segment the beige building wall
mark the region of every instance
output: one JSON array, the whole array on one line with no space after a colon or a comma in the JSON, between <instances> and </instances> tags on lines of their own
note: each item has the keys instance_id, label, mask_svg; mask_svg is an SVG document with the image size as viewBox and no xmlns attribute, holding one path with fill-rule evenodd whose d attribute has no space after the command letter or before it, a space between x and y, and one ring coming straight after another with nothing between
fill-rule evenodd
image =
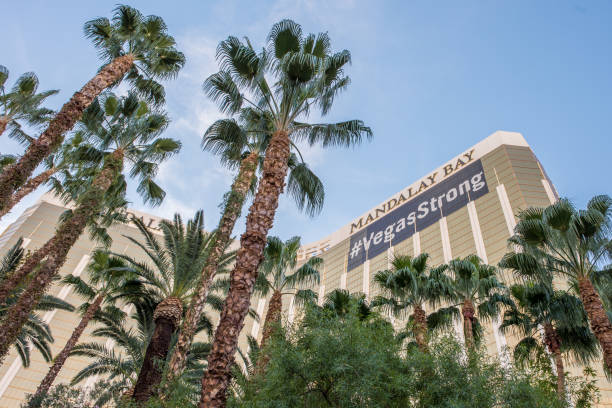
<instances>
[{"instance_id":1,"label":"beige building wall","mask_svg":"<svg viewBox=\"0 0 612 408\"><path fill-rule=\"evenodd\" d=\"M62 202L47 193L35 205L28 209L0 235L0 256L4 255L20 237L24 238L25 249L30 251L42 246L54 233L58 218L66 209ZM50 366L35 349L31 351L31 367L23 368L15 350L11 349L0 369L0 408L8 408L19 407L26 395L34 392ZM50 347L54 356L61 350L81 318L75 312L59 311L46 313L41 315L49 324L55 341ZM98 248L99 244L90 240L86 231L69 252L66 262L60 271L60 275L85 273L81 276L86 277L85 270L92 250ZM133 224L119 224L111 227L108 231L113 240L111 250L119 253L123 253L142 260L146 260L141 250L132 243L126 236L142 241L142 236ZM90 362L86 358L70 357L59 374L55 383L68 383L83 368ZM62 298L77 308L83 300L67 288L55 284L48 293ZM143 218L146 224L155 229L161 218L129 209L130 214ZM81 338L81 342L95 341L104 344L104 340L90 335L96 325L90 324ZM92 386L96 379L81 382L80 385ZM215 324L218 320L217 314L207 311ZM240 339L240 344L243 349L247 346L244 334ZM191 216L183 213L183 217ZM249 317L247 324L251 325ZM112 343L106 343L109 348Z\"/></svg>"}]
</instances>

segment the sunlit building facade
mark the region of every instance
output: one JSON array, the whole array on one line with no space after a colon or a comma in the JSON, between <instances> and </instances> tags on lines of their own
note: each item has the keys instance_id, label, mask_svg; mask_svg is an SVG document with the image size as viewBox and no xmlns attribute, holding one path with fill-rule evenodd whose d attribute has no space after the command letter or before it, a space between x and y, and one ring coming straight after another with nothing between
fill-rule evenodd
<instances>
[{"instance_id":1,"label":"sunlit building facade","mask_svg":"<svg viewBox=\"0 0 612 408\"><path fill-rule=\"evenodd\" d=\"M321 284L315 288L321 301L331 290L338 289L364 293L369 299L380 292L372 280L376 272L388 268L393 255L429 253L431 266L445 263L454 258L475 254L490 264L496 265L507 250L507 240L515 227L517 211L532 206L546 206L558 199L555 188L528 144L521 134L501 131L493 134L440 166L327 237L302 247L299 256L301 262L315 255L325 260L321 272ZM0 235L0 256L4 253L22 236L27 250L38 248L52 236L59 216L66 208L51 195L46 195ZM34 391L50 366L33 350L31 366L24 370L15 352L11 351L0 370L0 407L18 407L26 394ZM52 348L54 355L61 349L80 319L75 313L59 311L46 313L42 318L50 324L55 340ZM84 271L92 251L97 245L84 234L71 251L61 273L79 274ZM485 323L485 343L489 352L507 362L509 350L517 340L503 335L496 330L498 322ZM143 255L125 236L141 238L134 225L123 224L112 227L109 232L113 239L112 250L138 257ZM246 335L261 338L268 299L253 298L251 305L261 317L260 322L248 317L238 345L246 352ZM593 366L597 373L601 396L601 407L612 407L612 384L606 380L599 364ZM68 382L87 363L87 359L71 357L60 374L56 382ZM66 287L54 286L50 292L78 306L81 300ZM300 312L289 295L283 302L286 321L292 322ZM134 215L141 217L153 228L160 222L160 218L134 211ZM508 283L512 282L512 275L501 271L501 278ZM90 327L81 341L93 341ZM570 366L572 374L580 374L582 367ZM404 322L394 321L398 328ZM461 325L457 325L457 332L461 332ZM92 378L86 385L94 384Z\"/></svg>"},{"instance_id":2,"label":"sunlit building facade","mask_svg":"<svg viewBox=\"0 0 612 408\"><path fill-rule=\"evenodd\" d=\"M315 255L324 259L321 275L321 283L317 288L320 302L333 289L345 289L352 293L360 292L370 299L381 292L373 280L375 272L389 268L394 255L428 253L430 265L434 266L448 262L453 258L476 254L488 264L496 265L508 249L507 240L513 232L518 211L531 206L546 207L559 198L554 186L537 158L520 133L498 131L440 166L325 238L302 247L299 258L302 262ZM505 364L509 359L509 351L516 343L517 339L501 334L496 328L500 321L484 323L486 347L491 355L498 354ZM598 385L601 390L601 407L612 407L612 383L607 381L600 363L592 365L598 376ZM283 307L288 321L293 321L297 312L293 299L284 299ZM252 304L263 317L267 308L266 299L256 299ZM260 324L255 323L251 328L251 335L259 338L262 334ZM501 271L501 280L512 284L512 273ZM575 375L582 374L582 367L570 365L569 370ZM462 337L462 324L456 324L456 332ZM394 321L398 328L406 322Z\"/></svg>"}]
</instances>

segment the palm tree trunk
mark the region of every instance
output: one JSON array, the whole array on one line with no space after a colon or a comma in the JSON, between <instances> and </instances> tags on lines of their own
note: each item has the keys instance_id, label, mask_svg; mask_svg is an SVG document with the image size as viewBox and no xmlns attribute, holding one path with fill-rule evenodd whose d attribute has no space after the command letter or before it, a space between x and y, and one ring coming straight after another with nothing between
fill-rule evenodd
<instances>
[{"instance_id":1,"label":"palm tree trunk","mask_svg":"<svg viewBox=\"0 0 612 408\"><path fill-rule=\"evenodd\" d=\"M475 314L475 310L473 304L470 300L465 300L462 306L462 312L464 327L464 335L466 346L468 350L473 351L475 346L474 342L473 331L473 321Z\"/></svg>"},{"instance_id":2,"label":"palm tree trunk","mask_svg":"<svg viewBox=\"0 0 612 408\"><path fill-rule=\"evenodd\" d=\"M256 364L256 372L263 373L269 361L269 356L265 349L278 326L281 324L282 300L282 295L280 291L275 290L270 300L265 318L261 343L260 348L261 351Z\"/></svg>"},{"instance_id":3,"label":"palm tree trunk","mask_svg":"<svg viewBox=\"0 0 612 408\"><path fill-rule=\"evenodd\" d=\"M612 324L606 313L599 295L591 282L588 278L582 278L578 280L580 296L585 308L591 328L599 342L602 349L605 364L608 370L612 371Z\"/></svg>"},{"instance_id":4,"label":"palm tree trunk","mask_svg":"<svg viewBox=\"0 0 612 408\"><path fill-rule=\"evenodd\" d=\"M7 116L3 115L4 116L0 116L0 135L2 135L6 129L6 128L8 124L9 120Z\"/></svg>"},{"instance_id":5,"label":"palm tree trunk","mask_svg":"<svg viewBox=\"0 0 612 408\"><path fill-rule=\"evenodd\" d=\"M49 180L49 178L59 169L53 167L47 170L32 178L31 178L10 197L9 201L5 207L0 210L0 218L6 214L17 204L26 196L38 188L42 184Z\"/></svg>"},{"instance_id":6,"label":"palm tree trunk","mask_svg":"<svg viewBox=\"0 0 612 408\"><path fill-rule=\"evenodd\" d=\"M232 186L224 211L215 234L215 242L202 270L200 281L192 298L188 309L169 363L167 376L168 384L181 375L185 367L188 352L191 346L208 294L209 287L217 272L219 261L229 241L236 222L240 215L246 195L251 185L257 167L258 153L254 152L241 161L240 168Z\"/></svg>"},{"instance_id":7,"label":"palm tree trunk","mask_svg":"<svg viewBox=\"0 0 612 408\"><path fill-rule=\"evenodd\" d=\"M21 158L14 164L6 167L0 175L0 210L4 210L8 205L12 194L30 177L37 166L62 143L64 134L71 129L81 117L84 111L103 90L120 80L133 65L135 59L133 55L129 54L116 58L104 67L79 91L75 93L50 122L46 130L35 140L29 146Z\"/></svg>"},{"instance_id":8,"label":"palm tree trunk","mask_svg":"<svg viewBox=\"0 0 612 408\"><path fill-rule=\"evenodd\" d=\"M90 321L99 309L101 304L105 296L102 292L96 298L92 304L91 303L86 312L83 316L80 322L74 330L71 336L60 353L56 357L52 366L40 384L36 391L35 396L42 396L47 393L71 352Z\"/></svg>"},{"instance_id":9,"label":"palm tree trunk","mask_svg":"<svg viewBox=\"0 0 612 408\"><path fill-rule=\"evenodd\" d=\"M154 314L155 329L151 339L148 345L140 372L134 388L132 399L136 401L145 402L152 396L155 389L160 384L163 373L163 367L160 366L166 359L169 349L172 336L179 326L182 315L182 304L181 300L175 297L168 297L161 302L156 308Z\"/></svg>"},{"instance_id":10,"label":"palm tree trunk","mask_svg":"<svg viewBox=\"0 0 612 408\"><path fill-rule=\"evenodd\" d=\"M123 167L123 151L117 149L106 161L102 170L95 178L90 188L84 195L81 201L68 220L64 221L58 228L56 234L40 249L33 254L32 258L41 259L45 257L38 252L44 252L46 259L30 281L26 289L21 295L16 304L9 309L0 327L0 361L4 358L10 346L16 339L24 323L46 289L65 261L67 254L84 230L88 222L100 209L104 202L103 196L110 187ZM13 275L28 276L37 265L28 261Z\"/></svg>"},{"instance_id":11,"label":"palm tree trunk","mask_svg":"<svg viewBox=\"0 0 612 408\"><path fill-rule=\"evenodd\" d=\"M560 399L565 400L565 378L564 365L561 353L561 343L560 338L556 330L549 322L544 325L544 341L555 362L557 377L557 392Z\"/></svg>"},{"instance_id":12,"label":"palm tree trunk","mask_svg":"<svg viewBox=\"0 0 612 408\"><path fill-rule=\"evenodd\" d=\"M418 346L421 351L426 353L428 352L427 337L427 318L425 312L419 304L414 307L413 320L414 318L414 334L416 342Z\"/></svg>"},{"instance_id":13,"label":"palm tree trunk","mask_svg":"<svg viewBox=\"0 0 612 408\"><path fill-rule=\"evenodd\" d=\"M241 237L241 246L237 253L236 264L231 274L230 289L225 301L208 360L208 369L202 379L202 391L199 408L224 407L226 402L226 392L230 379L230 371L233 363L239 335L244 325L244 320L249 308L258 268L262 260L268 232L272 227L279 197L283 191L288 168L288 161L290 154L290 142L287 132L279 131L274 133L266 152L261 180L255 197L248 214L245 233Z\"/></svg>"}]
</instances>

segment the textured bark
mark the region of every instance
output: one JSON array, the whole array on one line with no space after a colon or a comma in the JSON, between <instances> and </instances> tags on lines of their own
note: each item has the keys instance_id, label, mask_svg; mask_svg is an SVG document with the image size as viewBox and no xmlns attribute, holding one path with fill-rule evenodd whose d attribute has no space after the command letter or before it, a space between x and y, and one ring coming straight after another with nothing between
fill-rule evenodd
<instances>
[{"instance_id":1,"label":"textured bark","mask_svg":"<svg viewBox=\"0 0 612 408\"><path fill-rule=\"evenodd\" d=\"M462 311L464 327L464 334L467 350L474 350L475 345L474 341L473 332L473 321L475 314L475 310L473 304L470 300L465 300L462 306Z\"/></svg>"},{"instance_id":2,"label":"textured bark","mask_svg":"<svg viewBox=\"0 0 612 408\"><path fill-rule=\"evenodd\" d=\"M86 312L83 316L80 322L74 330L71 336L60 353L55 357L54 362L47 374L41 382L36 391L35 396L41 396L47 393L71 352L90 321L99 309L101 304L104 299L104 294L99 294L94 301L88 308Z\"/></svg>"},{"instance_id":3,"label":"textured bark","mask_svg":"<svg viewBox=\"0 0 612 408\"><path fill-rule=\"evenodd\" d=\"M593 285L588 278L583 278L578 281L580 296L585 308L589 321L592 330L599 342L602 349L605 364L610 371L612 371L612 325L606 313L599 295L596 291Z\"/></svg>"},{"instance_id":4,"label":"textured bark","mask_svg":"<svg viewBox=\"0 0 612 408\"><path fill-rule=\"evenodd\" d=\"M57 168L53 167L30 179L11 196L8 202L5 207L0 210L0 218L6 214L17 204L26 196L38 188L42 184L49 180L49 179L57 170Z\"/></svg>"},{"instance_id":5,"label":"textured bark","mask_svg":"<svg viewBox=\"0 0 612 408\"><path fill-rule=\"evenodd\" d=\"M428 352L427 337L427 318L425 312L419 304L414 307L413 320L414 318L414 334L416 342L420 350L424 352Z\"/></svg>"},{"instance_id":6,"label":"textured bark","mask_svg":"<svg viewBox=\"0 0 612 408\"><path fill-rule=\"evenodd\" d=\"M261 343L260 347L261 353L256 364L256 371L260 373L264 371L269 361L269 356L266 352L265 349L278 326L281 324L282 300L282 296L281 292L275 290L270 300L265 318Z\"/></svg>"},{"instance_id":7,"label":"textured bark","mask_svg":"<svg viewBox=\"0 0 612 408\"><path fill-rule=\"evenodd\" d=\"M7 116L0 116L0 135L2 135L6 129L6 128L8 124L9 120Z\"/></svg>"},{"instance_id":8,"label":"textured bark","mask_svg":"<svg viewBox=\"0 0 612 408\"><path fill-rule=\"evenodd\" d=\"M245 317L248 311L258 268L262 260L268 232L272 227L279 197L284 188L290 153L290 143L287 132L279 132L274 134L267 149L263 167L263 172L256 195L247 215L246 231L241 237L241 246L237 254L236 264L231 274L229 291L220 316L220 322L216 330L211 352L208 359L208 369L202 379L202 391L199 407L224 407L226 402L226 393L230 378L230 371L234 360L239 334L243 327Z\"/></svg>"},{"instance_id":9,"label":"textured bark","mask_svg":"<svg viewBox=\"0 0 612 408\"><path fill-rule=\"evenodd\" d=\"M236 222L240 215L244 202L257 168L258 154L254 151L241 162L239 171L232 186L229 198L215 234L215 240L211 251L202 270L201 277L188 309L169 363L167 378L169 384L181 375L185 367L188 353L204 308L210 285L215 277L222 254L229 241Z\"/></svg>"},{"instance_id":10,"label":"textured bark","mask_svg":"<svg viewBox=\"0 0 612 408\"><path fill-rule=\"evenodd\" d=\"M552 355L555 363L557 376L557 392L560 398L563 400L565 399L565 376L564 365L561 353L561 339L554 327L550 323L544 324L544 342L548 349L548 350Z\"/></svg>"},{"instance_id":11,"label":"textured bark","mask_svg":"<svg viewBox=\"0 0 612 408\"><path fill-rule=\"evenodd\" d=\"M135 56L129 54L116 58L100 70L80 91L76 92L51 121L45 131L31 143L25 152L15 164L8 166L0 175L0 211L7 206L12 195L30 177L37 166L62 143L65 133L70 130L81 117L84 111L102 91L122 78L133 65Z\"/></svg>"},{"instance_id":12,"label":"textured bark","mask_svg":"<svg viewBox=\"0 0 612 408\"><path fill-rule=\"evenodd\" d=\"M91 186L69 218L60 224L54 236L40 249L33 254L31 258L42 259L42 255L37 252L45 252L46 258L27 285L16 304L9 309L0 327L0 360L4 358L10 346L16 339L23 325L27 321L29 314L35 306L65 261L67 254L84 230L89 220L100 210L103 203L103 195L108 190L122 168L123 158L123 151L117 150L107 160L102 170L95 178ZM15 274L27 277L36 265L28 260ZM29 266L30 270L23 270Z\"/></svg>"},{"instance_id":13,"label":"textured bark","mask_svg":"<svg viewBox=\"0 0 612 408\"><path fill-rule=\"evenodd\" d=\"M169 349L172 336L178 327L182 314L182 304L179 298L173 297L168 297L161 302L156 308L154 315L155 328L151 339L148 345L140 372L134 388L132 399L141 402L145 402L152 396L155 389L160 383L163 375L163 367L160 366L166 359Z\"/></svg>"}]
</instances>

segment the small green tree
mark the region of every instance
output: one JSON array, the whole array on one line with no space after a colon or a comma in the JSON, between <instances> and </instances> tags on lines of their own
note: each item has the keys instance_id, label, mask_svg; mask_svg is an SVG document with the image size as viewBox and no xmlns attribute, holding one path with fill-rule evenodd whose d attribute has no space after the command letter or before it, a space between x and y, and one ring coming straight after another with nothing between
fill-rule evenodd
<instances>
[{"instance_id":1,"label":"small green tree","mask_svg":"<svg viewBox=\"0 0 612 408\"><path fill-rule=\"evenodd\" d=\"M443 296L451 305L441 309L430 315L431 326L435 327L438 324L447 325L450 321L449 316L461 316L463 320L463 329L467 350L473 351L476 343L480 337L483 330L479 319L489 319L497 316L500 311L500 304L512 305L512 301L507 294L507 289L503 283L498 280L496 267L484 264L478 256L471 255L462 259L458 258L450 261L445 267L448 277L448 292Z\"/></svg>"},{"instance_id":2,"label":"small green tree","mask_svg":"<svg viewBox=\"0 0 612 408\"><path fill-rule=\"evenodd\" d=\"M425 253L414 257L407 255L399 255L394 258L391 264L391 269L377 272L374 277L374 281L382 288L384 294L373 298L372 307L380 307L397 317L404 318L407 311L412 311L410 318L412 333L416 341L417 346L423 351L427 351L427 334L428 330L426 313L424 308L426 304L434 308L438 306L443 295L449 291L447 278L444 274L444 268L431 268L426 264L430 256Z\"/></svg>"},{"instance_id":3,"label":"small green tree","mask_svg":"<svg viewBox=\"0 0 612 408\"><path fill-rule=\"evenodd\" d=\"M580 298L586 311L591 328L600 343L604 358L604 363L608 370L612 371L612 322L609 318L596 285L602 288L610 287L612 280L612 267L604 265L610 258L612 247L612 240L609 233L612 219L612 198L605 195L592 197L585 210L577 210L568 199L563 199L545 208L530 208L521 213L514 234L508 241L519 249L508 253L504 258L505 265L521 275L530 277L542 275L542 269L554 276L559 276L576 282Z\"/></svg>"}]
</instances>

